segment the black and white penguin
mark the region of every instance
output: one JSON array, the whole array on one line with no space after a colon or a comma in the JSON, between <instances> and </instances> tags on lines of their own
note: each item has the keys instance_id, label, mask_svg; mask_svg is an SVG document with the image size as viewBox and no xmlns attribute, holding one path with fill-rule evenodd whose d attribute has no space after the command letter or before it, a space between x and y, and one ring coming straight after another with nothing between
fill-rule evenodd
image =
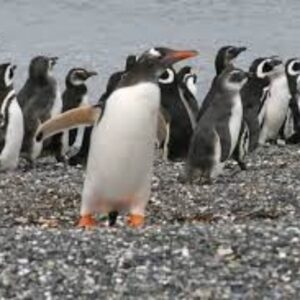
<instances>
[{"instance_id":1,"label":"black and white penguin","mask_svg":"<svg viewBox=\"0 0 300 300\"><path fill-rule=\"evenodd\" d=\"M23 113L24 119L25 131L22 149L25 158L32 162L39 156L43 148L42 144L35 141L34 137L39 124L60 113L62 109L62 102L56 79L53 77L52 72L53 68L57 61L57 57L38 56L33 59L32 60L29 67L29 77L17 97Z\"/></svg>"},{"instance_id":2,"label":"black and white penguin","mask_svg":"<svg viewBox=\"0 0 300 300\"><path fill-rule=\"evenodd\" d=\"M201 101L201 105L197 118L197 120L199 120L208 106L210 102L213 97L215 90L215 85L218 77L225 69L230 68L234 68L234 60L243 52L247 50L247 48L245 47L238 47L230 45L228 46L224 46L219 49L216 56L215 61L215 70L216 74L211 84L211 86L208 92L202 102Z\"/></svg>"},{"instance_id":3,"label":"black and white penguin","mask_svg":"<svg viewBox=\"0 0 300 300\"><path fill-rule=\"evenodd\" d=\"M109 78L107 83L105 92L101 96L98 103L101 107L105 106L106 101L117 86L121 79L123 75L127 72L132 69L136 62L137 58L134 54L127 56L124 70L118 71L112 74ZM94 127L90 126L85 128L84 133L83 141L81 146L77 154L71 157L70 157L68 161L70 165L76 165L80 164L84 165L86 164L89 150L91 134Z\"/></svg>"},{"instance_id":4,"label":"black and white penguin","mask_svg":"<svg viewBox=\"0 0 300 300\"><path fill-rule=\"evenodd\" d=\"M283 139L288 143L296 144L300 142L300 84L299 80L300 70L300 58L291 58L286 62L285 69L288 80L289 89L291 97L288 110L285 121L281 129L280 134Z\"/></svg>"},{"instance_id":5,"label":"black and white penguin","mask_svg":"<svg viewBox=\"0 0 300 300\"><path fill-rule=\"evenodd\" d=\"M277 60L269 57L261 57L254 60L251 64L249 70L249 79L242 89L241 94L243 106L244 120L246 121L249 131L249 152L253 151L257 148L259 139L260 132L263 120L265 106L265 102L270 94L270 79L278 63Z\"/></svg>"},{"instance_id":6,"label":"black and white penguin","mask_svg":"<svg viewBox=\"0 0 300 300\"><path fill-rule=\"evenodd\" d=\"M144 222L145 208L150 196L152 171L153 165L158 116L160 107L160 92L158 80L166 67L183 59L197 56L197 51L177 51L166 48L152 48L141 55L133 68L123 76L115 90L107 100L101 120L94 128L92 136L82 197L81 215L79 226L84 227L96 226L92 214L99 210L103 213L114 213L114 219L121 208L129 210L128 224L133 227L140 227ZM71 118L74 123L74 110L66 113L42 125L37 134L37 139L41 139L58 129L62 123L72 125ZM75 109L77 113L78 121L81 125L86 117L86 122L97 121L99 117L99 107L90 107L89 114L87 108Z\"/></svg>"},{"instance_id":7,"label":"black and white penguin","mask_svg":"<svg viewBox=\"0 0 300 300\"><path fill-rule=\"evenodd\" d=\"M271 57L273 64L273 69L269 77L270 81L268 97L266 99L264 103L263 108L260 114L260 118L262 123L259 138L259 144L262 145L269 141L277 141L279 134L281 128L285 120L287 113L289 105L291 95L290 94L288 82L283 62L280 58L275 56Z\"/></svg>"},{"instance_id":8,"label":"black and white penguin","mask_svg":"<svg viewBox=\"0 0 300 300\"><path fill-rule=\"evenodd\" d=\"M168 158L173 161L186 158L188 151L190 141L194 128L195 128L197 115L199 110L197 100L186 84L185 79L187 68L178 73L172 68L169 66L159 79L159 84L161 92L161 105L168 115L170 122L170 136L168 142Z\"/></svg>"},{"instance_id":9,"label":"black and white penguin","mask_svg":"<svg viewBox=\"0 0 300 300\"><path fill-rule=\"evenodd\" d=\"M228 68L223 71L220 76L218 76L214 85L215 90L210 104L207 108L198 122L192 138L186 164L186 180L191 181L195 175L196 171L200 171L200 176L209 181L217 177L222 171L225 161L230 158L237 144L242 123L243 111L240 91L247 81L247 73L239 69L233 68Z\"/></svg>"},{"instance_id":10,"label":"black and white penguin","mask_svg":"<svg viewBox=\"0 0 300 300\"><path fill-rule=\"evenodd\" d=\"M97 73L93 71L89 71L83 68L72 68L68 73L66 77L65 84L66 87L62 95L62 112L78 107L89 104L88 97L88 89L86 85L86 81L91 77L97 75ZM53 137L53 140L58 139L60 140L53 143L60 146L55 150L57 159L59 161L64 160L64 157L67 155L70 159L77 154L82 146L83 139L84 135L85 127L82 126L77 129L73 129Z\"/></svg>"},{"instance_id":11,"label":"black and white penguin","mask_svg":"<svg viewBox=\"0 0 300 300\"><path fill-rule=\"evenodd\" d=\"M178 76L179 83L180 87L184 90L185 93L190 93L193 97L195 100L197 97L197 76L195 72L193 71L192 67L188 66L184 66L177 72Z\"/></svg>"},{"instance_id":12,"label":"black and white penguin","mask_svg":"<svg viewBox=\"0 0 300 300\"><path fill-rule=\"evenodd\" d=\"M9 63L0 64L0 171L11 169L15 169L17 167L24 134L23 114L17 100L15 91L13 85L13 80L16 66Z\"/></svg>"}]
</instances>

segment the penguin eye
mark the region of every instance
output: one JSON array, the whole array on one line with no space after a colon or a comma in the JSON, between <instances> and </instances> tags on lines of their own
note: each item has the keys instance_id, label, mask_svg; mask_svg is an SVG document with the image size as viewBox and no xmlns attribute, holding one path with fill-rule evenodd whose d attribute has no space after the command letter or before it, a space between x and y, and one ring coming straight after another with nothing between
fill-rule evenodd
<instances>
[{"instance_id":1,"label":"penguin eye","mask_svg":"<svg viewBox=\"0 0 300 300\"><path fill-rule=\"evenodd\" d=\"M293 70L296 71L300 71L300 62L295 62L293 65Z\"/></svg>"},{"instance_id":2,"label":"penguin eye","mask_svg":"<svg viewBox=\"0 0 300 300\"><path fill-rule=\"evenodd\" d=\"M169 84L173 82L174 80L174 76L175 78L173 71L169 70L168 68L161 76L159 79L159 83L165 84Z\"/></svg>"},{"instance_id":3,"label":"penguin eye","mask_svg":"<svg viewBox=\"0 0 300 300\"><path fill-rule=\"evenodd\" d=\"M264 72L262 73L268 73L268 72L272 71L273 67L272 66L269 62L266 62L263 67L262 71Z\"/></svg>"}]
</instances>

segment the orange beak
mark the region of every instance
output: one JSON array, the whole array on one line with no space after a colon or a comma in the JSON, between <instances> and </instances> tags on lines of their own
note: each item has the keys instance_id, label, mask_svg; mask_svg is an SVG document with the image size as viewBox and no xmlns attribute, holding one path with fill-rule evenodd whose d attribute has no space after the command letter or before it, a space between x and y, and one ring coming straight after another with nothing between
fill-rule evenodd
<instances>
[{"instance_id":1,"label":"orange beak","mask_svg":"<svg viewBox=\"0 0 300 300\"><path fill-rule=\"evenodd\" d=\"M194 57L198 55L198 52L194 50L180 50L182 51L172 50L170 49L166 55L163 59L163 62L168 65L171 65L182 60Z\"/></svg>"}]
</instances>

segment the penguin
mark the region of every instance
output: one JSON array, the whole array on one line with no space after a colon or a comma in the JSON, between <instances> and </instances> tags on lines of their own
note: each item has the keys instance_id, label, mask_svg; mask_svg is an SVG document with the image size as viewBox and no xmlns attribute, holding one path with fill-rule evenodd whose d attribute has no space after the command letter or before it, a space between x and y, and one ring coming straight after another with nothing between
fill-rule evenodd
<instances>
[{"instance_id":1,"label":"penguin","mask_svg":"<svg viewBox=\"0 0 300 300\"><path fill-rule=\"evenodd\" d=\"M186 158L191 137L194 129L199 108L198 107L197 101L192 93L187 86L184 77L186 70L182 70L179 75L172 67L168 67L159 79L159 84L161 92L161 105L164 111L166 111L169 116L170 124L170 136L168 140L168 158L172 161L177 161Z\"/></svg>"},{"instance_id":2,"label":"penguin","mask_svg":"<svg viewBox=\"0 0 300 300\"><path fill-rule=\"evenodd\" d=\"M280 131L281 136L287 143L294 144L300 142L300 88L299 84L300 66L300 58L291 58L286 62L285 69L288 80L289 89L291 96L288 110L285 121Z\"/></svg>"},{"instance_id":3,"label":"penguin","mask_svg":"<svg viewBox=\"0 0 300 300\"><path fill-rule=\"evenodd\" d=\"M103 93L98 101L98 105L104 108L106 101L117 86L123 75L127 72L132 69L135 64L137 59L136 55L127 55L126 61L124 70L118 71L112 74L109 78L106 87L106 91ZM84 133L83 141L81 146L77 154L69 158L68 163L73 166L79 164L86 165L89 150L91 134L94 127L90 126L85 128Z\"/></svg>"},{"instance_id":4,"label":"penguin","mask_svg":"<svg viewBox=\"0 0 300 300\"><path fill-rule=\"evenodd\" d=\"M0 64L0 171L15 169L17 167L24 134L23 114L17 100L15 91L13 86L13 82L16 66L10 63Z\"/></svg>"},{"instance_id":5,"label":"penguin","mask_svg":"<svg viewBox=\"0 0 300 300\"><path fill-rule=\"evenodd\" d=\"M241 95L243 106L244 119L248 127L249 131L249 145L248 150L251 154L258 146L260 132L263 120L264 111L265 107L264 107L266 99L270 96L270 79L277 65L277 60L270 57L259 57L252 62L249 69L249 79L242 89L241 91Z\"/></svg>"},{"instance_id":6,"label":"penguin","mask_svg":"<svg viewBox=\"0 0 300 300\"><path fill-rule=\"evenodd\" d=\"M40 140L67 125L71 126L77 123L92 122L96 122L92 135L85 179L83 190L79 226L87 228L97 225L92 214L98 210L113 215L115 221L117 213L121 208L129 211L128 226L139 227L144 224L145 209L150 196L152 174L157 123L161 99L158 79L167 67L179 61L196 56L197 51L179 51L160 47L148 50L139 57L134 67L122 77L117 87L107 100L101 119L98 123L99 113L99 107L86 107L76 110L78 119L74 118L74 110L55 118L41 126L37 133L36 138Z\"/></svg>"},{"instance_id":7,"label":"penguin","mask_svg":"<svg viewBox=\"0 0 300 300\"><path fill-rule=\"evenodd\" d=\"M219 49L216 56L215 61L215 70L216 74L211 84L211 86L203 101L202 101L200 109L197 118L197 120L199 120L209 105L210 102L213 97L214 92L216 89L215 90L215 85L217 81L218 76L226 69L229 68L234 68L234 60L243 52L247 50L247 48L245 47L238 47L230 45L226 46L224 46Z\"/></svg>"},{"instance_id":8,"label":"penguin","mask_svg":"<svg viewBox=\"0 0 300 300\"><path fill-rule=\"evenodd\" d=\"M192 138L185 167L186 179L191 182L193 180L196 170L205 181L210 182L218 176L222 171L224 164L232 155L237 143L242 124L243 114L242 102L240 92L242 88L248 80L248 74L241 70L236 68L226 68L217 78L214 85L215 89L209 105L198 122Z\"/></svg>"},{"instance_id":9,"label":"penguin","mask_svg":"<svg viewBox=\"0 0 300 300\"><path fill-rule=\"evenodd\" d=\"M83 68L72 68L68 73L66 77L65 84L66 87L62 95L62 112L84 105L88 105L89 103L87 96L88 88L87 90L86 81L93 76L97 76L97 72L87 70ZM53 137L53 139L59 139L53 144L59 145L55 151L56 153L56 157L58 161L63 161L66 154L69 157L75 156L82 146L83 139L84 135L85 127L80 127L80 128L71 130L63 133Z\"/></svg>"},{"instance_id":10,"label":"penguin","mask_svg":"<svg viewBox=\"0 0 300 300\"><path fill-rule=\"evenodd\" d=\"M39 124L60 113L62 109L62 102L56 79L52 75L53 68L59 58L55 57L37 56L31 60L29 68L29 77L22 88L19 92L17 98L23 113L24 119L25 130L22 148L22 152L25 158L32 164L34 161L40 154L43 148L43 144L35 142L34 136Z\"/></svg>"},{"instance_id":11,"label":"penguin","mask_svg":"<svg viewBox=\"0 0 300 300\"><path fill-rule=\"evenodd\" d=\"M269 77L270 81L269 90L269 94L265 101L261 115L262 124L261 125L261 129L259 137L259 144L263 146L266 142L273 141L277 141L279 136L279 132L285 120L289 105L291 95L290 94L287 77L285 70L284 65L282 60L276 56L271 58L274 66L272 71Z\"/></svg>"},{"instance_id":12,"label":"penguin","mask_svg":"<svg viewBox=\"0 0 300 300\"><path fill-rule=\"evenodd\" d=\"M188 91L193 97L195 100L197 97L197 77L196 73L192 70L192 67L188 66L183 66L178 72L179 84L181 88Z\"/></svg>"}]
</instances>

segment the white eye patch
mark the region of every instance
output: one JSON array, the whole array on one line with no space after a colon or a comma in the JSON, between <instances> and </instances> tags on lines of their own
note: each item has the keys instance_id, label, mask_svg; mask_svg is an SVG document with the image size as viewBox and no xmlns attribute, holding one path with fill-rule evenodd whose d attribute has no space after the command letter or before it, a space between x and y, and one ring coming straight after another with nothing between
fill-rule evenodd
<instances>
[{"instance_id":1,"label":"white eye patch","mask_svg":"<svg viewBox=\"0 0 300 300\"><path fill-rule=\"evenodd\" d=\"M167 70L163 73L163 76L158 79L159 83L165 84L169 84L173 82L174 82L174 80L175 76L173 71L169 69L165 69Z\"/></svg>"},{"instance_id":2,"label":"white eye patch","mask_svg":"<svg viewBox=\"0 0 300 300\"><path fill-rule=\"evenodd\" d=\"M151 48L149 51L149 54L156 57L161 57L161 53L157 50L155 48Z\"/></svg>"},{"instance_id":3,"label":"white eye patch","mask_svg":"<svg viewBox=\"0 0 300 300\"><path fill-rule=\"evenodd\" d=\"M4 79L5 84L7 87L11 85L12 85L13 81L13 73L14 73L12 69L12 66L10 65L6 68L5 72L5 76Z\"/></svg>"},{"instance_id":4,"label":"white eye patch","mask_svg":"<svg viewBox=\"0 0 300 300\"><path fill-rule=\"evenodd\" d=\"M300 70L294 70L295 63L296 65L297 63L300 64L300 60L292 60L294 61L290 62L289 66L288 64L287 72L290 76L294 76L300 74Z\"/></svg>"},{"instance_id":5,"label":"white eye patch","mask_svg":"<svg viewBox=\"0 0 300 300\"><path fill-rule=\"evenodd\" d=\"M263 71L263 69L265 65L265 63L272 61L270 60L272 59L267 59L263 61L258 65L256 74L258 78L265 78L267 75L267 73Z\"/></svg>"}]
</instances>

